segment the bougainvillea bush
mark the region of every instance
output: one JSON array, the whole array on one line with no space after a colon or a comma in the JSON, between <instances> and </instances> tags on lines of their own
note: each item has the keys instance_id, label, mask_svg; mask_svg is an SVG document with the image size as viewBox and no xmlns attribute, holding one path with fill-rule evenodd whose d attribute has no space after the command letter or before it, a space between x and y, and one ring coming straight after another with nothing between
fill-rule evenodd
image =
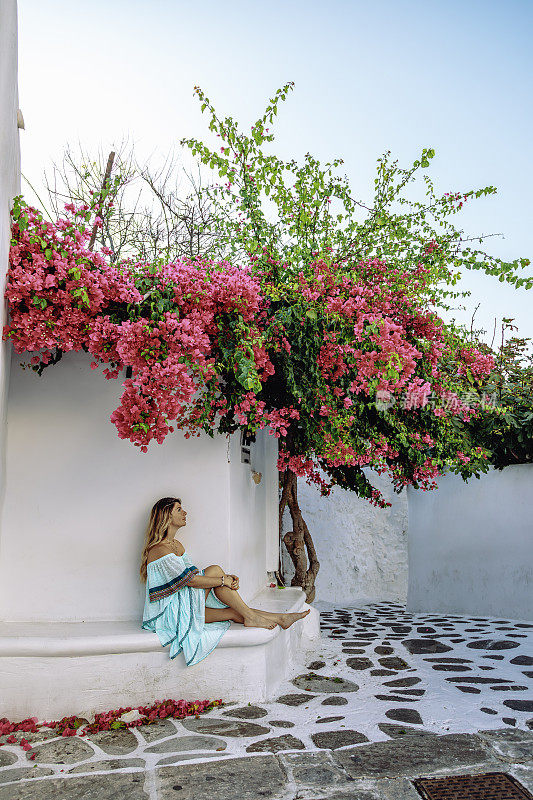
<instances>
[{"instance_id":1,"label":"bougainvillea bush","mask_svg":"<svg viewBox=\"0 0 533 800\"><path fill-rule=\"evenodd\" d=\"M125 263L117 267L108 264L105 251L94 253L85 248L90 235L86 222L89 208L65 207L69 216L54 223L46 222L40 213L18 198L13 209L13 236L6 293L10 310L10 321L3 331L18 353L36 352L29 362L38 373L70 351L84 351L93 355L92 369L103 365L106 378L116 378L129 366L133 375L125 380L121 403L111 417L121 438L127 438L145 452L150 440L162 441L175 425L191 435L211 408L224 407L225 400L221 392L221 358L233 372L245 392L256 387L263 372L273 368L258 340L264 305L258 281L245 269L238 269L226 263L184 260L154 268L149 264Z\"/></svg>"},{"instance_id":2,"label":"bougainvillea bush","mask_svg":"<svg viewBox=\"0 0 533 800\"><path fill-rule=\"evenodd\" d=\"M479 446L493 440L477 437L481 429L497 424L500 411L481 401L488 389L484 382L493 357L472 335L437 318L441 310L449 312L464 293L457 284L464 270L478 270L516 287L533 288L533 276L518 276L531 262L523 257L507 263L475 246L485 235L468 235L452 223L466 204L497 192L495 186L438 193L427 171L436 153L432 148L422 148L418 157L404 169L390 159L390 150L378 159L372 199L357 198L346 177L336 173L342 158L322 166L317 158L306 152L304 162L284 161L268 147L274 141L273 124L280 104L295 87L291 81L278 90L258 119L244 131L231 116L221 117L200 86L194 90L208 119L211 142L188 137L181 141L216 178L214 185L205 185L199 193L211 203L210 233L214 232L227 259L253 259L266 292L272 292L276 317L285 325L289 347L275 362L278 395L288 394L283 405L295 404L299 419L286 417L281 466L280 536L285 505L289 506L293 530L283 536L296 570L293 583L304 586L309 598L319 563L297 500L297 476L318 462L330 481L379 501L360 470L366 465L388 470L398 491L406 483L428 489L443 468L458 470L465 479L481 466ZM482 405L487 425L468 425L469 408ZM317 306L306 309L298 288L310 283ZM325 263L333 275L314 274L315 265ZM418 191L414 197L408 193L414 183Z\"/></svg>"},{"instance_id":3,"label":"bougainvillea bush","mask_svg":"<svg viewBox=\"0 0 533 800\"><path fill-rule=\"evenodd\" d=\"M328 257L314 258L290 280L278 281L273 271L258 270L256 255L241 267L208 260L181 260L157 266L144 263L111 264L105 248L96 253L87 250L89 207L66 206L66 217L52 224L18 198L13 209L12 243L6 292L11 317L3 332L18 353L31 352L30 364L38 374L71 350L91 353L91 368L102 367L107 379L120 379L124 389L119 407L110 416L120 435L145 451L153 440L160 443L177 428L187 435L242 430L249 434L267 426L279 440L279 468L295 481L299 475L317 483L326 495L335 483L351 488L377 505L387 505L362 471L367 467L389 474L397 490L408 484L425 489L435 487L435 477L447 467L466 478L486 469L487 451L475 444L465 424L480 408L483 380L494 364L490 355L475 349L442 321L421 296L430 270L431 242L415 268L390 267L377 257L346 265ZM297 561L297 579L311 597L318 564L306 527L301 533L312 559L309 568Z\"/></svg>"}]
</instances>

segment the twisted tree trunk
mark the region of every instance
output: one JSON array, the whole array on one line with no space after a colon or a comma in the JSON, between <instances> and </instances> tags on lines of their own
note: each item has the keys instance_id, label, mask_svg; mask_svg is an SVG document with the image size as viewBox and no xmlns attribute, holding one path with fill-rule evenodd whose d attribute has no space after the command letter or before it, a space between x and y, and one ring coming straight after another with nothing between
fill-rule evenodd
<instances>
[{"instance_id":1,"label":"twisted tree trunk","mask_svg":"<svg viewBox=\"0 0 533 800\"><path fill-rule=\"evenodd\" d=\"M307 602L312 602L315 596L315 579L320 567L312 539L298 503L297 492L297 475L288 469L283 475L283 488L279 508L279 531L295 568L295 574L291 581L291 586L301 586L305 592ZM293 529L284 535L282 529L284 509L288 506L291 516Z\"/></svg>"}]
</instances>

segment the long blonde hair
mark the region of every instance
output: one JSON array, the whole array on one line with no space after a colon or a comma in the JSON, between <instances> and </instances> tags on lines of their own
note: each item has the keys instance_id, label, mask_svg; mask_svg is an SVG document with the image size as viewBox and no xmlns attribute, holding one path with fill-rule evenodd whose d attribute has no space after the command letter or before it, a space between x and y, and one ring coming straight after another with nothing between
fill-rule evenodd
<instances>
[{"instance_id":1,"label":"long blonde hair","mask_svg":"<svg viewBox=\"0 0 533 800\"><path fill-rule=\"evenodd\" d=\"M179 498L166 497L157 501L152 508L145 535L144 545L142 553L140 571L140 577L141 581L146 582L147 576L147 568L148 552L151 546L158 544L163 540L167 532L170 522L173 507L176 502L182 504Z\"/></svg>"}]
</instances>

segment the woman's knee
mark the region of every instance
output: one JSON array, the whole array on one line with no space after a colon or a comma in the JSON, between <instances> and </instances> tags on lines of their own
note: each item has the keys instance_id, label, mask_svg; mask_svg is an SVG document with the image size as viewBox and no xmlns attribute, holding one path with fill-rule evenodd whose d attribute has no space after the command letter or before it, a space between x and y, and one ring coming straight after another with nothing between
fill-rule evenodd
<instances>
[{"instance_id":1,"label":"woman's knee","mask_svg":"<svg viewBox=\"0 0 533 800\"><path fill-rule=\"evenodd\" d=\"M218 565L210 565L204 569L204 575L213 576L217 576L225 574L223 569Z\"/></svg>"}]
</instances>

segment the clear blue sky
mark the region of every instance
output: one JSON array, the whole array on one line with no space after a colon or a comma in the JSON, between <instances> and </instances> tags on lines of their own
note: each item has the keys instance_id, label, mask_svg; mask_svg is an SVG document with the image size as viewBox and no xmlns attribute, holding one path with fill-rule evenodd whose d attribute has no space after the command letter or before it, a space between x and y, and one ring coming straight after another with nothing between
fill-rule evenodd
<instances>
[{"instance_id":1,"label":"clear blue sky","mask_svg":"<svg viewBox=\"0 0 533 800\"><path fill-rule=\"evenodd\" d=\"M108 148L128 136L142 157L165 153L185 135L209 140L210 134L192 87L199 84L222 116L230 115L248 129L277 89L291 79L296 85L279 110L272 147L282 157L301 161L307 150L324 163L341 156L355 197L370 201L377 158L386 150L404 166L409 166L424 146L437 150L429 172L439 192L495 186L499 193L473 202L454 222L468 234L504 233L485 242L485 249L503 259L533 258L532 71L533 2L529 0L373 0L268 0L201 0L123 0L80 2L19 0L19 93L27 129L21 133L23 173L37 186L41 186L43 169L59 159L66 144ZM466 322L475 304L482 303L475 320L491 331L494 317L515 317L521 335L533 337L533 291L518 291L487 276L468 273L463 284L472 291L468 313L456 317ZM184 150L184 165L191 165Z\"/></svg>"}]
</instances>

